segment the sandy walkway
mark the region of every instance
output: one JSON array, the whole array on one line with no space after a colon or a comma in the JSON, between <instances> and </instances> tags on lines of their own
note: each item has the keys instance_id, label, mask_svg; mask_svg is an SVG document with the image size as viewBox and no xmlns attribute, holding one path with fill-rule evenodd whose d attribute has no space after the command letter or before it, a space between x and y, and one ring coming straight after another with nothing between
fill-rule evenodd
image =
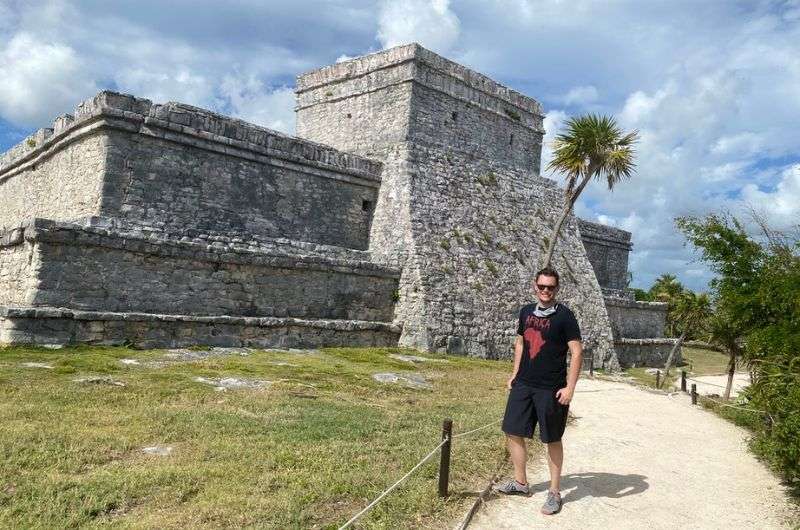
<instances>
[{"instance_id":1,"label":"sandy walkway","mask_svg":"<svg viewBox=\"0 0 800 530\"><path fill-rule=\"evenodd\" d=\"M572 405L576 422L568 427L564 438L565 463L562 493L565 502L561 513L548 517L539 513L548 482L546 462L538 459L529 463L529 480L536 492L530 497L491 496L470 524L469 529L517 529L550 527L583 529L590 528L701 528L705 529L758 528L782 528L797 520L778 480L747 451L745 431L691 404L688 396L651 393L623 383L582 379Z\"/></svg>"}]
</instances>

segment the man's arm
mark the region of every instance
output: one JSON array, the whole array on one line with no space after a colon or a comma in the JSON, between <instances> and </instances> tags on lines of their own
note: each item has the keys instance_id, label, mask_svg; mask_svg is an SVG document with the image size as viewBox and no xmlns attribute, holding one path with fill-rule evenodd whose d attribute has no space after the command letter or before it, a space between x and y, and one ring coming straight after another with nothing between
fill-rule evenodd
<instances>
[{"instance_id":1,"label":"man's arm","mask_svg":"<svg viewBox=\"0 0 800 530\"><path fill-rule=\"evenodd\" d=\"M559 402L563 405L568 405L572 399L579 376L582 365L582 344L580 340L573 340L568 342L568 346L571 355L571 359L566 387L557 391L556 396Z\"/></svg>"},{"instance_id":2,"label":"man's arm","mask_svg":"<svg viewBox=\"0 0 800 530\"><path fill-rule=\"evenodd\" d=\"M518 373L521 361L521 357L523 352L523 338L521 335L517 335L514 346L514 364L512 374L507 383L507 388L511 390L512 383Z\"/></svg>"}]
</instances>

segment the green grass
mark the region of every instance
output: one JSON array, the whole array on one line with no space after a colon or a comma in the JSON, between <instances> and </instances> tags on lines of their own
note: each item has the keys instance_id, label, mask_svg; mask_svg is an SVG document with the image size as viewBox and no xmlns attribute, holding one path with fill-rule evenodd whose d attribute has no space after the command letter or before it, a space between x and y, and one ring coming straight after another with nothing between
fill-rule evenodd
<instances>
[{"instance_id":1,"label":"green grass","mask_svg":"<svg viewBox=\"0 0 800 530\"><path fill-rule=\"evenodd\" d=\"M750 410L743 410L749 407L745 404L739 404L735 402L729 403L732 405L741 406L742 408L725 407L714 400L702 396L698 396L698 402L706 409L710 410L725 419L739 426L746 428L752 432L758 431L759 423L764 421L763 414L759 412Z\"/></svg>"},{"instance_id":2,"label":"green grass","mask_svg":"<svg viewBox=\"0 0 800 530\"><path fill-rule=\"evenodd\" d=\"M729 358L726 354L712 350L684 346L682 349L682 355L684 362L683 369L695 376L708 375L717 375L727 373L727 370Z\"/></svg>"},{"instance_id":3,"label":"green grass","mask_svg":"<svg viewBox=\"0 0 800 530\"><path fill-rule=\"evenodd\" d=\"M633 368L624 369L624 373L631 378L635 382L641 385L655 388L656 378L655 374L645 373L650 368L638 367ZM673 381L676 375L674 368L669 376ZM663 369L662 371L662 380L663 378ZM664 384L664 388L668 387Z\"/></svg>"},{"instance_id":4,"label":"green grass","mask_svg":"<svg viewBox=\"0 0 800 530\"><path fill-rule=\"evenodd\" d=\"M683 364L671 369L669 378L671 383L679 380L681 370L685 370L688 376L719 375L727 372L728 356L718 351L684 346L681 348ZM650 387L655 387L656 375L647 373L648 368L642 367L624 369L624 373L639 384ZM666 389L670 388L671 384L663 384L662 388ZM661 373L662 380L664 375L662 368Z\"/></svg>"},{"instance_id":5,"label":"green grass","mask_svg":"<svg viewBox=\"0 0 800 530\"><path fill-rule=\"evenodd\" d=\"M503 411L510 363L447 357L446 361L414 365L387 357L400 349L327 349L313 353L255 352L248 356L229 355L152 367L120 364L120 358L135 358L144 363L162 359L165 352L80 347L51 350L15 347L0 350L0 521L0 527L33 528L96 527L141 528L250 527L273 528L334 528L346 521L412 467L439 442L442 418L452 417L456 434L499 418ZM359 521L358 528L450 527L468 508L474 492L481 490L504 457L504 447L498 425L454 442L451 469L451 496L445 500L436 497L437 456ZM273 381L266 389L217 391L192 379L198 376L210 378L235 377ZM434 385L430 391L374 382L373 372L418 372ZM88 375L105 375L125 383L125 387L76 383L73 379ZM171 456L145 455L140 449L158 444L173 447ZM20 367L23 362L50 363L53 370Z\"/></svg>"}]
</instances>

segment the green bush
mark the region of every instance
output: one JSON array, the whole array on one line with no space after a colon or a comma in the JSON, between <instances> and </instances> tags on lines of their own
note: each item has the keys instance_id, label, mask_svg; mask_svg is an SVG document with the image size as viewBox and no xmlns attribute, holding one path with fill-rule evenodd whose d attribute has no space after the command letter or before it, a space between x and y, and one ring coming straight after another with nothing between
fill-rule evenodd
<instances>
[{"instance_id":1,"label":"green bush","mask_svg":"<svg viewBox=\"0 0 800 530\"><path fill-rule=\"evenodd\" d=\"M723 216L711 215L703 219L682 217L676 222L690 241L702 251L703 257L718 275L711 285L717 305L717 311L726 311L733 316L744 337L744 358L754 378L745 395L749 399L748 407L764 411L761 421L754 424L753 450L774 466L796 493L800 495L800 254L800 240L773 231L757 218L764 234L759 240L749 236L738 219Z\"/></svg>"}]
</instances>

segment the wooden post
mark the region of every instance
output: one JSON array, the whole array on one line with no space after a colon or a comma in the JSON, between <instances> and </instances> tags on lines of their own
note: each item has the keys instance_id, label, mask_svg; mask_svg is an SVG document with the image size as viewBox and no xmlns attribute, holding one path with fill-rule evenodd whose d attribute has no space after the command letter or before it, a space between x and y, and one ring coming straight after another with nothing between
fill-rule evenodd
<instances>
[{"instance_id":1,"label":"wooden post","mask_svg":"<svg viewBox=\"0 0 800 530\"><path fill-rule=\"evenodd\" d=\"M442 429L442 440L447 439L440 451L440 464L439 475L438 492L440 497L448 497L449 475L450 459L452 439L452 419L444 419Z\"/></svg>"},{"instance_id":2,"label":"wooden post","mask_svg":"<svg viewBox=\"0 0 800 530\"><path fill-rule=\"evenodd\" d=\"M697 404L697 399L696 384L693 383L691 386L691 394L692 404L695 405Z\"/></svg>"},{"instance_id":3,"label":"wooden post","mask_svg":"<svg viewBox=\"0 0 800 530\"><path fill-rule=\"evenodd\" d=\"M682 392L686 392L687 388L686 383L686 371L682 369L681 374L681 390Z\"/></svg>"},{"instance_id":4,"label":"wooden post","mask_svg":"<svg viewBox=\"0 0 800 530\"><path fill-rule=\"evenodd\" d=\"M656 375L656 387L657 389L660 388L660 370L657 370Z\"/></svg>"},{"instance_id":5,"label":"wooden post","mask_svg":"<svg viewBox=\"0 0 800 530\"><path fill-rule=\"evenodd\" d=\"M589 373L590 377L593 377L593 373L594 355L594 351L592 351L590 357Z\"/></svg>"}]
</instances>

